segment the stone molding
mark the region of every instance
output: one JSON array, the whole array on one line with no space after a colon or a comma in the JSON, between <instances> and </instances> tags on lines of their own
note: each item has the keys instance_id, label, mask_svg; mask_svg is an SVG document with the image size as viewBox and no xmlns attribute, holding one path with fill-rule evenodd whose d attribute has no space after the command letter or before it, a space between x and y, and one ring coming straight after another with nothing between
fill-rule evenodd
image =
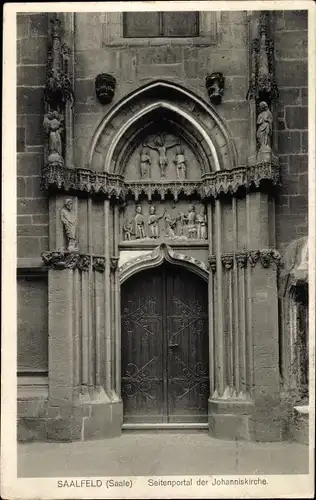
<instances>
[{"instance_id":1,"label":"stone molding","mask_svg":"<svg viewBox=\"0 0 316 500\"><path fill-rule=\"evenodd\" d=\"M221 261L224 268L228 270L232 269L234 261L236 261L236 265L240 268L246 268L249 261L250 267L255 267L258 262L260 263L263 268L268 268L274 266L276 269L282 266L281 254L277 250L273 249L262 249L260 250L246 250L234 253L230 252L221 254ZM214 273L216 270L216 254L211 254L208 258L209 267Z\"/></svg>"},{"instance_id":2,"label":"stone molding","mask_svg":"<svg viewBox=\"0 0 316 500\"><path fill-rule=\"evenodd\" d=\"M209 268L212 272L216 272L216 255L212 254L208 256L208 266L204 263L191 256L186 255L174 250L163 242L150 253L131 260L119 267L119 271L124 273L129 269L149 261L154 265L159 265L164 259L174 264L176 261L187 262L199 268L205 273ZM88 271L91 265L94 270L98 272L104 272L105 268L105 257L99 256L93 256L76 252L57 251L48 251L41 254L44 264L50 268L55 270L70 269L78 269L81 271ZM263 249L259 250L243 251L234 253L230 252L221 254L221 261L224 268L228 270L232 269L234 260L239 268L246 268L249 260L250 267L255 267L258 261L264 269L273 266L277 268L282 265L281 256L277 250L273 249ZM112 270L117 270L119 262L119 256L110 256L110 265Z\"/></svg>"},{"instance_id":3,"label":"stone molding","mask_svg":"<svg viewBox=\"0 0 316 500\"><path fill-rule=\"evenodd\" d=\"M98 172L83 168L69 168L62 166L58 163L52 163L45 166L42 171L42 189L47 190L52 188L66 192L72 192L102 195L106 197L113 197L124 200L130 194L138 201L140 195L145 195L150 201L155 193L159 194L162 200L167 194L171 194L176 201L181 193L187 196L198 194L201 199L216 198L222 195L235 195L239 189L243 188L248 191L252 189L259 189L263 183L268 182L270 186L276 186L280 184L279 166L273 162L264 162L251 166L243 166L228 170L218 171L202 175L201 180L193 181L189 180L183 181L163 181L159 182L141 181L125 182L122 175L104 172Z\"/></svg>"},{"instance_id":4,"label":"stone molding","mask_svg":"<svg viewBox=\"0 0 316 500\"><path fill-rule=\"evenodd\" d=\"M78 252L68 252L57 250L55 251L48 251L41 254L43 262L47 266L52 269L58 270L69 269L78 269L81 271L88 271L91 265L94 270L98 272L104 272L105 266L105 258L98 256L92 256L87 254L83 254Z\"/></svg>"}]
</instances>

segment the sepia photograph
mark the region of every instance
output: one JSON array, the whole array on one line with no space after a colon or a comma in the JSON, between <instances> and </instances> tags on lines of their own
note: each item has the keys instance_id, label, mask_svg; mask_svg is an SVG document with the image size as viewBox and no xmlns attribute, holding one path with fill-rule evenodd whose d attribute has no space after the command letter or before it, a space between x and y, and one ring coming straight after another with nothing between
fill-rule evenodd
<instances>
[{"instance_id":1,"label":"sepia photograph","mask_svg":"<svg viewBox=\"0 0 316 500\"><path fill-rule=\"evenodd\" d=\"M15 86L10 82L15 101L10 111L16 142L11 177L16 184L16 214L12 223L16 239L15 282L16 310L11 313L13 353L11 414L5 407L6 426L13 426L16 481L6 482L5 498L143 498L286 497L290 490L281 479L290 478L300 497L313 497L314 425L314 331L310 319L315 297L309 293L315 242L311 243L309 118L311 62L308 55L309 17L315 13L304 1L278 8L278 2L235 2L215 3L211 2L182 2L134 2L85 5L61 3L16 4L10 13L15 24L11 46L16 48Z\"/></svg>"}]
</instances>

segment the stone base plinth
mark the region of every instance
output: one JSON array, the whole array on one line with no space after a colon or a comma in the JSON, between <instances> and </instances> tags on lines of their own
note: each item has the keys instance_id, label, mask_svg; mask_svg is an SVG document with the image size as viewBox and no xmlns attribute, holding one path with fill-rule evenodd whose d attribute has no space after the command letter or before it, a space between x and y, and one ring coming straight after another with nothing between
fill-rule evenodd
<instances>
[{"instance_id":1,"label":"stone base plinth","mask_svg":"<svg viewBox=\"0 0 316 500\"><path fill-rule=\"evenodd\" d=\"M292 440L301 443L299 444L309 445L309 413L294 409L294 414L292 419L290 423L289 436Z\"/></svg>"},{"instance_id":2,"label":"stone base plinth","mask_svg":"<svg viewBox=\"0 0 316 500\"><path fill-rule=\"evenodd\" d=\"M258 411L253 401L233 400L209 400L209 432L212 437L229 440L243 440L269 442L284 440L284 421L281 416L276 417L275 412L267 408L265 412Z\"/></svg>"},{"instance_id":3,"label":"stone base plinth","mask_svg":"<svg viewBox=\"0 0 316 500\"><path fill-rule=\"evenodd\" d=\"M26 408L28 407L29 411L24 411L23 415L18 413L17 433L18 441L22 442L33 441L56 441L67 442L81 440L88 440L105 438L119 436L122 431L123 409L121 401L115 402L89 402L72 405L66 405L61 407L53 406L49 406L46 401L44 406L40 405L40 411L34 413L34 404L30 401Z\"/></svg>"}]
</instances>

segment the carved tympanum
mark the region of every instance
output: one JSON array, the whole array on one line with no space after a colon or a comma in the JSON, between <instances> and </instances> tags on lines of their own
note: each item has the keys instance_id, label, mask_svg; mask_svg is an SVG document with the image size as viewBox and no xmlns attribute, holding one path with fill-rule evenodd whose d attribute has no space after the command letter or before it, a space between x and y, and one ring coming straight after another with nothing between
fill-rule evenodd
<instances>
[{"instance_id":1,"label":"carved tympanum","mask_svg":"<svg viewBox=\"0 0 316 500\"><path fill-rule=\"evenodd\" d=\"M64 206L61 210L60 215L65 231L67 239L68 245L67 250L70 252L74 252L78 251L77 236L77 218L75 210L73 210L73 199L69 198L65 200Z\"/></svg>"}]
</instances>

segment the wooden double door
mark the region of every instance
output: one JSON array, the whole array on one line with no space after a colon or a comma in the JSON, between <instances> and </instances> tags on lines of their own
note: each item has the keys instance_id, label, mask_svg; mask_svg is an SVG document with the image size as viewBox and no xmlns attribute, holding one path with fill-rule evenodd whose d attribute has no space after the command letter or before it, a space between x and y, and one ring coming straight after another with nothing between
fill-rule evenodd
<instances>
[{"instance_id":1,"label":"wooden double door","mask_svg":"<svg viewBox=\"0 0 316 500\"><path fill-rule=\"evenodd\" d=\"M209 391L208 320L208 290L206 282L194 274L179 266L165 264L157 268L140 272L123 284L121 292L122 344L122 393L125 423L180 423L207 422L207 412Z\"/></svg>"}]
</instances>

